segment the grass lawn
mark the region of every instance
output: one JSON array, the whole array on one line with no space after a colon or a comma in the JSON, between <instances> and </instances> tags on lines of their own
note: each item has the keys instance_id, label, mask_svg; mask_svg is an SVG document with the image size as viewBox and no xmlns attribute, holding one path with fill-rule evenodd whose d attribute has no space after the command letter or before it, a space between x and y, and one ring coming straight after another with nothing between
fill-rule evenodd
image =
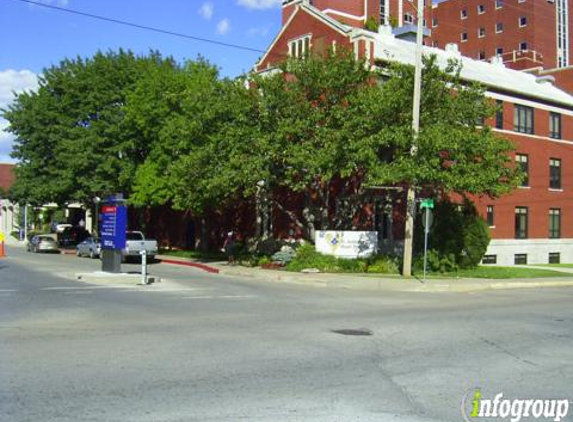
<instances>
[{"instance_id":1,"label":"grass lawn","mask_svg":"<svg viewBox=\"0 0 573 422\"><path fill-rule=\"evenodd\" d=\"M545 267L551 268L550 267L573 268L573 264L569 263L562 263L560 264L533 264L531 265Z\"/></svg>"},{"instance_id":2,"label":"grass lawn","mask_svg":"<svg viewBox=\"0 0 573 422\"><path fill-rule=\"evenodd\" d=\"M205 254L199 251L183 250L175 250L161 249L160 252L161 255L165 255L177 257L194 259L204 261L227 261L227 257L225 253L219 252L213 252Z\"/></svg>"},{"instance_id":3,"label":"grass lawn","mask_svg":"<svg viewBox=\"0 0 573 422\"><path fill-rule=\"evenodd\" d=\"M489 266L480 266L474 269L460 270L457 272L452 273L436 274L429 273L429 278L473 278L496 279L532 278L561 277L573 277L573 274L564 273L547 269L505 267ZM423 275L420 273L415 274L419 277Z\"/></svg>"}]
</instances>

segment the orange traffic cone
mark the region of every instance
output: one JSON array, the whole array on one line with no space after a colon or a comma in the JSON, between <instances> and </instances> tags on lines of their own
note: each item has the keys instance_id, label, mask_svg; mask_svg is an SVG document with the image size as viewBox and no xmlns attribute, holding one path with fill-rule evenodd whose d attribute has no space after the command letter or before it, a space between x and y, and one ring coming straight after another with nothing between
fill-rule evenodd
<instances>
[{"instance_id":1,"label":"orange traffic cone","mask_svg":"<svg viewBox=\"0 0 573 422\"><path fill-rule=\"evenodd\" d=\"M4 241L0 242L0 258L7 256L5 254L5 250Z\"/></svg>"}]
</instances>

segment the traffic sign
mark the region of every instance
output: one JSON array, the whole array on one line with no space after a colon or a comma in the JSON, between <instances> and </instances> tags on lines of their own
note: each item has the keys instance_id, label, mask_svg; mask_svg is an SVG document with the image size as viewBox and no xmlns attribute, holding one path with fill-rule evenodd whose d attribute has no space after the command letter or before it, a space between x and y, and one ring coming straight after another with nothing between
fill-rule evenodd
<instances>
[{"instance_id":1,"label":"traffic sign","mask_svg":"<svg viewBox=\"0 0 573 422\"><path fill-rule=\"evenodd\" d=\"M102 249L111 250L120 250L124 248L126 244L127 208L122 205L103 205L101 211L101 216L100 237Z\"/></svg>"},{"instance_id":2,"label":"traffic sign","mask_svg":"<svg viewBox=\"0 0 573 422\"><path fill-rule=\"evenodd\" d=\"M421 202L421 208L424 209L424 208L433 209L434 207L434 200L432 199L422 199Z\"/></svg>"},{"instance_id":3,"label":"traffic sign","mask_svg":"<svg viewBox=\"0 0 573 422\"><path fill-rule=\"evenodd\" d=\"M425 230L429 231L433 223L433 213L431 209L432 208L425 208L424 211L424 215L422 219L422 224Z\"/></svg>"},{"instance_id":4,"label":"traffic sign","mask_svg":"<svg viewBox=\"0 0 573 422\"><path fill-rule=\"evenodd\" d=\"M4 242L5 240L5 236L3 232L0 232L0 242Z\"/></svg>"}]
</instances>

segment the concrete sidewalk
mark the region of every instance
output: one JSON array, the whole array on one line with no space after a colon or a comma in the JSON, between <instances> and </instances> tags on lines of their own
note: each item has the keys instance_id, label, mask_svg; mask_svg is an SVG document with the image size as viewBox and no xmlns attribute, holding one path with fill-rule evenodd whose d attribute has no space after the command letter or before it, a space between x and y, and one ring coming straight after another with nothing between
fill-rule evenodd
<instances>
[{"instance_id":1,"label":"concrete sidewalk","mask_svg":"<svg viewBox=\"0 0 573 422\"><path fill-rule=\"evenodd\" d=\"M320 273L300 273L277 270L268 270L257 267L252 268L239 266L230 266L225 262L217 262L203 263L190 259L165 256L169 260L169 263L201 267L209 267L222 275L272 282L288 283L327 288L350 289L376 291L431 292L466 292L490 290L553 287L573 287L573 277L536 278L526 279L474 279L466 278L450 279L446 278L440 279L434 278L424 281L414 278L407 279L399 276L386 276L378 274L342 274ZM161 260L164 256L157 256Z\"/></svg>"}]
</instances>

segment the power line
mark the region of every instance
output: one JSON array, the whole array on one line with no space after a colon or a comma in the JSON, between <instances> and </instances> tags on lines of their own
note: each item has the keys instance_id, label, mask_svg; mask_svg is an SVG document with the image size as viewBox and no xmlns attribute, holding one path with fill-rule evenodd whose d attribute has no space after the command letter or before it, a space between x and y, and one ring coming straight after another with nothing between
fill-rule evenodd
<instances>
[{"instance_id":1,"label":"power line","mask_svg":"<svg viewBox=\"0 0 573 422\"><path fill-rule=\"evenodd\" d=\"M223 42L211 39L194 36L164 29L135 23L108 17L57 6L38 2L39 1L27 0L13 0L18 2L31 4L37 6L62 12L81 16L89 18L108 22L140 29L163 34L210 44L251 52L263 54L267 51L242 45Z\"/></svg>"}]
</instances>

